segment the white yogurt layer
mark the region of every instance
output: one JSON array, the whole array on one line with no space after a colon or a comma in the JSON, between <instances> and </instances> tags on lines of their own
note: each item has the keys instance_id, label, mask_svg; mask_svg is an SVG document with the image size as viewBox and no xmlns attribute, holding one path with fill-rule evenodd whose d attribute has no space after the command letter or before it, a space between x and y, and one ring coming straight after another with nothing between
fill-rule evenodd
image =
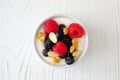
<instances>
[{"instance_id":1,"label":"white yogurt layer","mask_svg":"<svg viewBox=\"0 0 120 80\"><path fill-rule=\"evenodd\" d=\"M56 64L53 63L50 57L47 57L43 56L42 51L44 48L42 41L41 43L36 37L35 45L39 55L41 58L43 60L47 63L49 64L63 66L68 64L65 63L65 59L61 59L60 63ZM71 23L77 23L77 22L69 18L61 17L55 17L57 18L52 18L59 24L65 24L67 28ZM78 50L81 50L79 49L84 50L83 47L84 49L84 43L85 45L84 40L84 35L83 37L78 39L79 42L78 43L79 47L78 45ZM45 32L43 30L43 26L39 26L41 27L40 31L39 29L38 32ZM76 58L75 61L77 60ZM82 55L81 54L81 56L82 56ZM78 56L78 58L79 58L79 57Z\"/></svg>"}]
</instances>

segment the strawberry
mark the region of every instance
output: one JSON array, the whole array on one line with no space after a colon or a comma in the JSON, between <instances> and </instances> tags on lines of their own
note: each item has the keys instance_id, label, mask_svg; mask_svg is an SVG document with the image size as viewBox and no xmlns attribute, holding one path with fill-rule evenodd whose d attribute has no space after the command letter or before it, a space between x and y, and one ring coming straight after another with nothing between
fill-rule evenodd
<instances>
[{"instance_id":1,"label":"strawberry","mask_svg":"<svg viewBox=\"0 0 120 80\"><path fill-rule=\"evenodd\" d=\"M61 56L66 54L67 50L67 49L66 45L62 42L57 42L53 47L53 51L60 55Z\"/></svg>"},{"instance_id":2,"label":"strawberry","mask_svg":"<svg viewBox=\"0 0 120 80\"><path fill-rule=\"evenodd\" d=\"M76 23L71 23L73 24L70 24L68 29L68 33L71 38L79 38L83 36L85 32L84 31L84 30L81 25L80 25Z\"/></svg>"},{"instance_id":3,"label":"strawberry","mask_svg":"<svg viewBox=\"0 0 120 80\"><path fill-rule=\"evenodd\" d=\"M52 19L48 19L50 20L45 21L43 25L44 25L44 31L47 35L48 34L51 32L57 33L56 32L58 31L59 27L57 23L57 22Z\"/></svg>"}]
</instances>

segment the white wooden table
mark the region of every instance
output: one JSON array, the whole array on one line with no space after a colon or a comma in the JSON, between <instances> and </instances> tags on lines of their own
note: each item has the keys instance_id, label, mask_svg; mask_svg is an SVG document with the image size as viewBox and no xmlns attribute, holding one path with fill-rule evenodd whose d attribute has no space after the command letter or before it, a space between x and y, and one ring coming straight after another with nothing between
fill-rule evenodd
<instances>
[{"instance_id":1,"label":"white wooden table","mask_svg":"<svg viewBox=\"0 0 120 80\"><path fill-rule=\"evenodd\" d=\"M120 0L0 0L0 80L120 80ZM73 15L79 18L85 25L88 31L89 35L89 47L87 53L87 54L78 64L71 68L67 69L58 69L50 67L44 64L39 58L34 49L33 42L34 33L37 27L41 22L42 21L49 16L54 14L57 13L68 13Z\"/></svg>"}]
</instances>

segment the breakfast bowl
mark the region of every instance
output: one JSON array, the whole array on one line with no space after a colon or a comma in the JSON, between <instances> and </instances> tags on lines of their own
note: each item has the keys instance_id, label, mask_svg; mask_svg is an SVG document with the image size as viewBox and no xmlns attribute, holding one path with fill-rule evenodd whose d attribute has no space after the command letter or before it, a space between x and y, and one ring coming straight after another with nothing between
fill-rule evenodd
<instances>
[{"instance_id":1,"label":"breakfast bowl","mask_svg":"<svg viewBox=\"0 0 120 80\"><path fill-rule=\"evenodd\" d=\"M55 14L57 15L50 16L50 17L46 19L41 23L40 24L36 30L34 38L34 45L36 52L41 60L47 64L53 67L62 68L66 68L74 65L80 61L84 56L86 53L88 45L88 36L87 31L85 27L78 18L75 17L71 15L67 14Z\"/></svg>"}]
</instances>

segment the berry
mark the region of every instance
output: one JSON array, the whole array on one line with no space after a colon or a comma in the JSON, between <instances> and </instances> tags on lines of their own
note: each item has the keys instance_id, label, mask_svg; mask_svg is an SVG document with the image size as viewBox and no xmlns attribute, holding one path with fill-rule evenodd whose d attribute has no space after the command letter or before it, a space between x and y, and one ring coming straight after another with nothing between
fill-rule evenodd
<instances>
[{"instance_id":1,"label":"berry","mask_svg":"<svg viewBox=\"0 0 120 80\"><path fill-rule=\"evenodd\" d=\"M67 52L65 55L61 55L60 58L64 59L67 55Z\"/></svg>"},{"instance_id":2,"label":"berry","mask_svg":"<svg viewBox=\"0 0 120 80\"><path fill-rule=\"evenodd\" d=\"M57 33L58 35L58 39L64 36L63 29L64 27L65 29L65 25L64 24L60 24L59 27L59 29Z\"/></svg>"},{"instance_id":3,"label":"berry","mask_svg":"<svg viewBox=\"0 0 120 80\"><path fill-rule=\"evenodd\" d=\"M68 33L71 38L79 38L83 36L84 34L84 30L81 25L80 25L76 23L71 23L73 24L70 24L68 29Z\"/></svg>"},{"instance_id":4,"label":"berry","mask_svg":"<svg viewBox=\"0 0 120 80\"><path fill-rule=\"evenodd\" d=\"M48 50L46 49L45 48L42 52L43 55L47 57L48 55Z\"/></svg>"},{"instance_id":5,"label":"berry","mask_svg":"<svg viewBox=\"0 0 120 80\"><path fill-rule=\"evenodd\" d=\"M55 44L50 40L51 39L47 36L44 42L44 45L45 49L49 50L53 48L51 47Z\"/></svg>"},{"instance_id":6,"label":"berry","mask_svg":"<svg viewBox=\"0 0 120 80\"><path fill-rule=\"evenodd\" d=\"M57 35L58 35L58 39L60 39L64 34L63 35L63 30L58 30Z\"/></svg>"},{"instance_id":7,"label":"berry","mask_svg":"<svg viewBox=\"0 0 120 80\"><path fill-rule=\"evenodd\" d=\"M72 54L70 52L66 52L66 54L64 55L62 55L59 57L63 59L70 55Z\"/></svg>"},{"instance_id":8,"label":"berry","mask_svg":"<svg viewBox=\"0 0 120 80\"><path fill-rule=\"evenodd\" d=\"M66 64L70 65L71 64L74 62L74 58L71 53L68 53L67 57L65 59Z\"/></svg>"},{"instance_id":9,"label":"berry","mask_svg":"<svg viewBox=\"0 0 120 80\"><path fill-rule=\"evenodd\" d=\"M47 35L48 34L51 32L57 33L56 32L58 31L59 27L57 23L57 22L52 19L47 20L43 25L44 25L44 31Z\"/></svg>"},{"instance_id":10,"label":"berry","mask_svg":"<svg viewBox=\"0 0 120 80\"><path fill-rule=\"evenodd\" d=\"M64 30L62 29L66 27L65 26L64 24L60 24L59 27L60 30Z\"/></svg>"},{"instance_id":11,"label":"berry","mask_svg":"<svg viewBox=\"0 0 120 80\"><path fill-rule=\"evenodd\" d=\"M68 51L69 49L72 44L72 39L67 35L65 35L58 40L61 41L65 43L67 47Z\"/></svg>"},{"instance_id":12,"label":"berry","mask_svg":"<svg viewBox=\"0 0 120 80\"><path fill-rule=\"evenodd\" d=\"M65 55L67 51L67 49L66 45L62 42L57 42L53 47L53 51L57 53L61 56L61 55Z\"/></svg>"}]
</instances>

